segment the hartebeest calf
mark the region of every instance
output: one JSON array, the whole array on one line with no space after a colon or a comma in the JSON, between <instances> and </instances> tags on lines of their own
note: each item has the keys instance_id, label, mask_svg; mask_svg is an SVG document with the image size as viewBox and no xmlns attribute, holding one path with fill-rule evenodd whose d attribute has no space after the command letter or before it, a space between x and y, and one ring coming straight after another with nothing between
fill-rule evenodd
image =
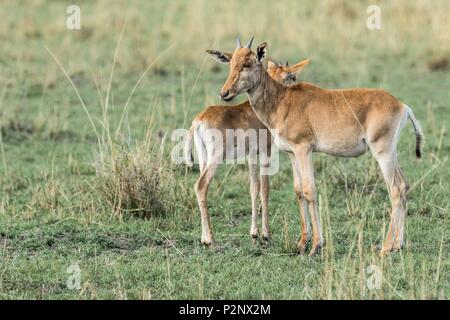
<instances>
[{"instance_id":1,"label":"hartebeest calf","mask_svg":"<svg viewBox=\"0 0 450 320\"><path fill-rule=\"evenodd\" d=\"M304 211L308 210L312 225L312 243L311 256L317 253L323 244L323 239L316 202L316 191L313 167L312 152L320 152L341 157L355 157L363 155L369 148L379 165L389 190L392 206L392 210L388 232L381 251L382 256L394 249L400 249L404 241L404 222L406 210L406 197L408 185L398 163L396 146L401 130L409 117L413 125L416 137L416 157L421 158L421 142L423 138L422 130L411 109L387 92L380 89L368 89L362 88L335 90L323 89L314 85L302 82L293 86L284 86L273 80L262 66L262 62L266 56L267 43L258 46L255 54L249 46L236 48L230 61L229 74L220 94L222 100L228 101L246 91L251 106L262 123L270 130L281 150L288 152L295 164L295 174L297 183L294 187L299 200L302 219L302 235L297 247L303 252L309 239L308 224Z\"/></svg>"},{"instance_id":2,"label":"hartebeest calf","mask_svg":"<svg viewBox=\"0 0 450 320\"><path fill-rule=\"evenodd\" d=\"M213 237L207 204L207 196L208 188L216 172L218 166L225 160L234 160L240 158L248 158L250 177L250 187L252 214L250 234L255 241L258 236L257 216L258 212L258 194L260 195L262 218L262 239L267 241L271 238L268 219L268 207L269 185L268 175L262 171L267 170L269 163L272 139L270 131L260 122L247 100L240 104L232 106L210 106L196 116L193 121L185 140L185 160L188 166L193 166L192 141L194 140L199 162L200 176L195 185L195 190L201 214L201 223L202 229L201 242L206 245L212 245ZM268 62L268 71L270 76L277 81L285 85L295 84L297 74L308 64L310 60L304 60L292 66L276 64L271 61ZM213 50L206 51L218 62L227 64L231 59L232 53L224 53ZM254 129L256 144L245 138L245 148L237 150L239 139L236 135L241 134L245 135ZM258 175L257 157L258 153L260 156L262 169ZM210 135L214 130L220 138L212 139Z\"/></svg>"}]
</instances>

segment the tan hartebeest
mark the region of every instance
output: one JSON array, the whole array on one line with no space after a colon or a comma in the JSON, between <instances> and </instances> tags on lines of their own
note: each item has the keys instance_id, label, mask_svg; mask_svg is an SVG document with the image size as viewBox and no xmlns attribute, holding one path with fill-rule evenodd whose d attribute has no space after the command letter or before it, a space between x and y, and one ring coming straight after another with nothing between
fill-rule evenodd
<instances>
[{"instance_id":1,"label":"tan hartebeest","mask_svg":"<svg viewBox=\"0 0 450 320\"><path fill-rule=\"evenodd\" d=\"M230 61L229 75L221 91L220 97L226 101L246 91L251 106L263 124L268 127L281 149L289 153L295 164L296 181L295 190L300 201L302 221L302 235L298 245L300 251L304 251L309 238L308 223L304 212L308 209L311 220L313 236L310 255L316 254L323 244L323 240L316 201L316 191L313 167L312 152L319 152L342 157L356 157L364 153L369 149L379 164L389 191L392 207L389 229L381 251L382 256L394 249L400 249L404 241L404 222L406 211L406 197L408 185L398 163L396 147L400 132L409 117L414 127L416 136L416 157L421 158L421 143L423 136L420 125L409 107L384 90L358 88L354 89L328 90L303 82L293 86L286 87L273 80L262 66L262 62L266 56L267 44L263 43L257 48L256 53L251 51L251 40L245 48L238 45ZM306 200L307 206L303 205L302 199Z\"/></svg>"},{"instance_id":2,"label":"tan hartebeest","mask_svg":"<svg viewBox=\"0 0 450 320\"><path fill-rule=\"evenodd\" d=\"M269 185L268 175L260 170L258 178L258 170L256 158L259 152L262 170L268 170L272 139L269 131L258 119L247 100L239 105L229 106L210 106L196 116L193 121L185 140L185 161L188 166L193 166L192 147L192 141L194 140L199 162L200 176L195 185L195 190L201 214L201 221L202 231L201 240L203 244L209 245L213 244L213 238L207 204L207 196L208 188L216 172L217 167L221 164L226 156L228 159L249 158L250 186L252 214L250 234L253 240L257 240L258 234L257 218L258 212L258 194L260 195L262 218L262 239L267 241L271 238L268 219L268 207ZM286 85L295 83L297 74L309 63L308 58L292 66L276 64L271 61L268 62L268 71L270 76L277 81ZM244 149L236 150L237 144L236 134L231 137L226 132L246 134L251 130L255 131L256 143L252 144L246 139ZM223 53L213 50L206 51L217 61L221 63L229 63L232 53ZM213 140L209 135L212 131L217 131L219 138Z\"/></svg>"}]
</instances>

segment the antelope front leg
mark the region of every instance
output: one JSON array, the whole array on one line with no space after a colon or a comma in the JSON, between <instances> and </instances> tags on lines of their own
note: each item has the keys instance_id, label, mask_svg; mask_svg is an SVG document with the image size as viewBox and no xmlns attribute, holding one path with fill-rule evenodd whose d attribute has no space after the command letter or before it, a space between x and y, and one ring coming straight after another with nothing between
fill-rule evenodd
<instances>
[{"instance_id":1,"label":"antelope front leg","mask_svg":"<svg viewBox=\"0 0 450 320\"><path fill-rule=\"evenodd\" d=\"M260 163L260 168L259 172L260 176L260 197L262 216L262 240L269 242L271 239L271 235L269 225L268 209L269 188L270 190L269 181L269 174L271 151L271 136L268 130L258 132L260 133L259 147Z\"/></svg>"},{"instance_id":2,"label":"antelope front leg","mask_svg":"<svg viewBox=\"0 0 450 320\"><path fill-rule=\"evenodd\" d=\"M308 205L308 210L310 215L312 226L313 239L312 240L312 248L308 256L313 256L318 253L323 245L323 239L317 207L314 174L312 158L312 150L308 147L303 147L295 150L295 156L299 162L301 178L302 178L302 193Z\"/></svg>"},{"instance_id":3,"label":"antelope front leg","mask_svg":"<svg viewBox=\"0 0 450 320\"><path fill-rule=\"evenodd\" d=\"M211 181L215 174L217 168L217 164L212 163L207 165L201 174L195 185L195 190L200 211L201 215L201 228L202 226L201 242L205 245L213 245L214 241L213 237L207 203L207 198L208 188Z\"/></svg>"},{"instance_id":4,"label":"antelope front leg","mask_svg":"<svg viewBox=\"0 0 450 320\"><path fill-rule=\"evenodd\" d=\"M306 246L310 239L310 229L309 220L307 214L307 202L302 192L300 169L299 165L293 153L289 155L291 162L293 173L293 178L294 190L296 194L300 211L301 229L301 236L297 246L300 253L305 253Z\"/></svg>"},{"instance_id":5,"label":"antelope front leg","mask_svg":"<svg viewBox=\"0 0 450 320\"><path fill-rule=\"evenodd\" d=\"M250 234L253 242L256 242L258 235L257 216L258 218L258 197L260 186L257 167L257 164L252 162L252 159L249 159L250 183L251 202L252 212L251 225Z\"/></svg>"},{"instance_id":6,"label":"antelope front leg","mask_svg":"<svg viewBox=\"0 0 450 320\"><path fill-rule=\"evenodd\" d=\"M269 226L268 207L269 187L270 189L268 175L263 173L266 168L263 168L263 172L261 172L260 177L261 182L260 195L262 214L262 237L264 241L270 241L271 239L271 235Z\"/></svg>"}]
</instances>

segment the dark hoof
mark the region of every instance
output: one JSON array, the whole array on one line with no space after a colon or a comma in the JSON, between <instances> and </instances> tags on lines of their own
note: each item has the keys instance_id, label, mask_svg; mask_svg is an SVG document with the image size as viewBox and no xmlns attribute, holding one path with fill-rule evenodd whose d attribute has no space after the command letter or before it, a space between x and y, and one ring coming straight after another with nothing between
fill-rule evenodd
<instances>
[{"instance_id":1,"label":"dark hoof","mask_svg":"<svg viewBox=\"0 0 450 320\"><path fill-rule=\"evenodd\" d=\"M203 246L208 247L212 247L214 245L214 241L210 240L212 241L208 241L202 240L201 242Z\"/></svg>"},{"instance_id":2,"label":"dark hoof","mask_svg":"<svg viewBox=\"0 0 450 320\"><path fill-rule=\"evenodd\" d=\"M304 246L297 246L297 252L302 255L306 253L306 245Z\"/></svg>"},{"instance_id":3,"label":"dark hoof","mask_svg":"<svg viewBox=\"0 0 450 320\"><path fill-rule=\"evenodd\" d=\"M315 245L317 246L313 246L313 247L309 253L309 257L313 257L320 253L322 246L320 245Z\"/></svg>"},{"instance_id":4,"label":"dark hoof","mask_svg":"<svg viewBox=\"0 0 450 320\"><path fill-rule=\"evenodd\" d=\"M300 239L297 245L297 250L299 254L305 254L306 252L307 247L308 245L311 241L311 239L306 240L308 241L304 241L304 244Z\"/></svg>"}]
</instances>

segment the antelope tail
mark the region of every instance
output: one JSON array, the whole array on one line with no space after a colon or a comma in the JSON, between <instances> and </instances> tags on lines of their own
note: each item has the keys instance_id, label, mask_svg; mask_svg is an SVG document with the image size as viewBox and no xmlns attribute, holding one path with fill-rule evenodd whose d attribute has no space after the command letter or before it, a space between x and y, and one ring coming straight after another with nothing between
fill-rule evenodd
<instances>
[{"instance_id":1,"label":"antelope tail","mask_svg":"<svg viewBox=\"0 0 450 320\"><path fill-rule=\"evenodd\" d=\"M194 164L194 160L192 152L193 142L194 133L197 128L197 124L194 123L188 131L185 138L184 143L184 153L185 163L188 167L192 168Z\"/></svg>"},{"instance_id":2,"label":"antelope tail","mask_svg":"<svg viewBox=\"0 0 450 320\"><path fill-rule=\"evenodd\" d=\"M422 128L419 122L414 115L413 111L412 110L409 106L405 105L407 111L408 117L411 121L413 125L415 133L416 139L416 147L415 151L417 159L422 157L422 145L424 138Z\"/></svg>"}]
</instances>

